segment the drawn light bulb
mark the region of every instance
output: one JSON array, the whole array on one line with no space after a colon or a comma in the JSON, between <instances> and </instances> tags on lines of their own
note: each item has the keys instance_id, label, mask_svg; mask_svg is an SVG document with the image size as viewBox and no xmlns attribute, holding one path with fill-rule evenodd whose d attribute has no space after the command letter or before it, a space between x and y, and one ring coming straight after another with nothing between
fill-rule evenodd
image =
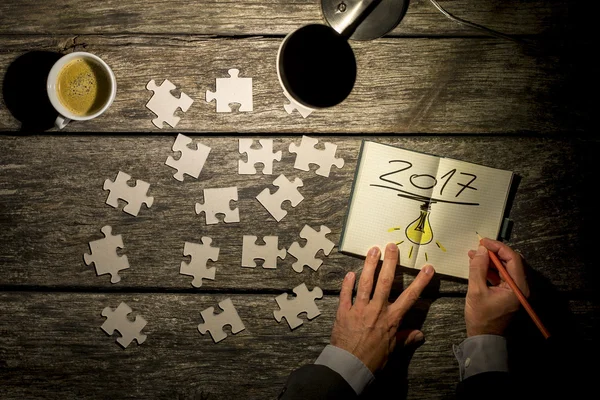
<instances>
[{"instance_id":1,"label":"drawn light bulb","mask_svg":"<svg viewBox=\"0 0 600 400\"><path fill-rule=\"evenodd\" d=\"M406 228L405 232L406 236L412 243L420 245L424 245L430 243L433 238L433 232L430 224L429 217L430 212L428 203L424 203L420 208L420 213L419 217L415 220Z\"/></svg>"}]
</instances>

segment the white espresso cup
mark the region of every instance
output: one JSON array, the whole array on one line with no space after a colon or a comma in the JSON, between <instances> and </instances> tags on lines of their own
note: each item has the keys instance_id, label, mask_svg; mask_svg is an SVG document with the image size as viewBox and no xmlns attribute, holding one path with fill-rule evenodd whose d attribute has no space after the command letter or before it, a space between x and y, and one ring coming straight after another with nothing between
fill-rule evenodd
<instances>
[{"instance_id":1,"label":"white espresso cup","mask_svg":"<svg viewBox=\"0 0 600 400\"><path fill-rule=\"evenodd\" d=\"M107 110L115 99L116 93L116 79L114 74L110 67L100 58L93 54L85 52L75 52L66 55L59 59L54 65L50 71L47 81L47 91L50 102L59 114L55 122L55 128L62 129L72 120L79 121L90 120L99 116ZM103 89L102 99L100 104L94 104L93 111L89 113L77 114L70 110L69 107L62 102L59 95L60 85L59 79L63 70L68 64L78 59L88 61L95 66L95 73L104 74L102 78L107 87Z\"/></svg>"}]
</instances>

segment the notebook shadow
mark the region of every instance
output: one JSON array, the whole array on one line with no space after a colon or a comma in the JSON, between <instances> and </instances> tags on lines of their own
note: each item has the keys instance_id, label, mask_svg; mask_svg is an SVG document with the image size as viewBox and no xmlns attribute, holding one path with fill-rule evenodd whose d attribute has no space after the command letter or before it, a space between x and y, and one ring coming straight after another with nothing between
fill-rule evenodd
<instances>
[{"instance_id":1,"label":"notebook shadow","mask_svg":"<svg viewBox=\"0 0 600 400\"><path fill-rule=\"evenodd\" d=\"M53 127L56 118L58 114L49 101L46 89L46 82L50 70L56 61L63 56L59 53L44 51L31 51L20 56L8 66L3 81L2 93L5 105L9 111L21 124L20 132L30 133L48 130Z\"/></svg>"}]
</instances>

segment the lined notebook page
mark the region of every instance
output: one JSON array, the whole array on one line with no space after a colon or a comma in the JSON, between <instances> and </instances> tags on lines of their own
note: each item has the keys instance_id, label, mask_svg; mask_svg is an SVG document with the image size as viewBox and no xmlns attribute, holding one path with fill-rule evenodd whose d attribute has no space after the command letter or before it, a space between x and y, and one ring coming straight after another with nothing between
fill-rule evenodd
<instances>
[{"instance_id":1,"label":"lined notebook page","mask_svg":"<svg viewBox=\"0 0 600 400\"><path fill-rule=\"evenodd\" d=\"M433 178L423 177L412 179L419 187L427 187L431 185L438 169L440 158L376 143L365 141L359 166L343 238L339 250L362 256L366 255L369 248L377 244L383 251L388 242L399 243L401 266L413 267L418 254L416 245L406 239L405 228L419 216L421 201L398 196L397 194L429 198L433 190L417 188L409 182L412 174L429 174Z\"/></svg>"},{"instance_id":2,"label":"lined notebook page","mask_svg":"<svg viewBox=\"0 0 600 400\"><path fill-rule=\"evenodd\" d=\"M432 194L432 201L429 218L433 233L432 243L420 246L416 266L420 267L426 263L432 264L437 272L463 278L468 278L468 250L477 248L478 244L477 231L484 237L496 238L501 227L504 210L513 176L512 172L487 167L456 160L441 158L436 178L438 182Z\"/></svg>"}]
</instances>

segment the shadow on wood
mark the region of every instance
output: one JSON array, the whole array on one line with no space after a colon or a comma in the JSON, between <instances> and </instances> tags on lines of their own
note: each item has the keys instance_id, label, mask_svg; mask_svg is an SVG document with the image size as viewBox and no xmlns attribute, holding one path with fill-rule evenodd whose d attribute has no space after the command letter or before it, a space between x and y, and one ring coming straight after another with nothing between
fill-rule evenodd
<instances>
[{"instance_id":1,"label":"shadow on wood","mask_svg":"<svg viewBox=\"0 0 600 400\"><path fill-rule=\"evenodd\" d=\"M21 122L21 131L28 132L42 131L52 128L58 114L49 101L46 89L46 81L51 68L62 55L58 53L45 51L32 51L22 55L11 63L6 72L3 83L3 96L6 107L15 118Z\"/></svg>"},{"instance_id":2,"label":"shadow on wood","mask_svg":"<svg viewBox=\"0 0 600 400\"><path fill-rule=\"evenodd\" d=\"M532 269L526 264L528 280L531 292L529 301L552 336L546 341L527 313L522 308L515 316L507 332L509 359L509 366L515 383L517 392L522 394L523 398L561 398L576 398L591 392L591 371L588 366L593 365L592 354L596 354L595 345L585 334L584 330L589 329L594 330L596 306L591 302L589 313L593 317L589 320L576 317L571 310L568 297L556 289L547 278Z\"/></svg>"},{"instance_id":3,"label":"shadow on wood","mask_svg":"<svg viewBox=\"0 0 600 400\"><path fill-rule=\"evenodd\" d=\"M376 379L374 383L366 388L360 399L378 399L390 397L396 399L406 399L408 394L408 371L409 365L415 352L424 342L403 346L401 331L406 330L422 329L432 304L440 295L439 291L441 280L439 276L434 276L420 298L402 320L398 330L397 337L398 341L395 349L390 355L387 363L383 369L375 374ZM390 295L389 301L394 302L404 290L404 274L417 275L419 271L402 267L397 267L395 276ZM377 282L382 263L380 262L375 273L374 282Z\"/></svg>"},{"instance_id":4,"label":"shadow on wood","mask_svg":"<svg viewBox=\"0 0 600 400\"><path fill-rule=\"evenodd\" d=\"M424 342L405 346L401 342L397 342L396 348L390 355L387 363L383 369L375 374L376 379L374 383L366 388L365 392L361 395L360 399L381 399L385 398L402 399L406 399L409 391L408 372L409 366L415 352ZM420 299L404 318L399 328L399 331L405 330L420 329L422 328L432 303L434 299Z\"/></svg>"}]
</instances>

